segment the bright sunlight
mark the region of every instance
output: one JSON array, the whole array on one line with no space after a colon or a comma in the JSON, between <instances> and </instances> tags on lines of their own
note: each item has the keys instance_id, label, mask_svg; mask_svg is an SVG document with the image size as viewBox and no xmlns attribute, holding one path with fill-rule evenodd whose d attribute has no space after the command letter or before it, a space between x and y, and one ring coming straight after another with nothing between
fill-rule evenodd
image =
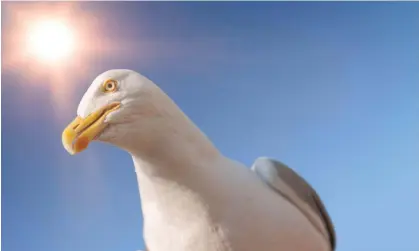
<instances>
[{"instance_id":1,"label":"bright sunlight","mask_svg":"<svg viewBox=\"0 0 419 251\"><path fill-rule=\"evenodd\" d=\"M56 62L63 59L68 56L73 52L75 44L75 40L74 35L70 27L63 22L56 20L46 20L42 21L39 21L30 26L28 30L27 45L27 52L42 61L47 62Z\"/></svg>"}]
</instances>

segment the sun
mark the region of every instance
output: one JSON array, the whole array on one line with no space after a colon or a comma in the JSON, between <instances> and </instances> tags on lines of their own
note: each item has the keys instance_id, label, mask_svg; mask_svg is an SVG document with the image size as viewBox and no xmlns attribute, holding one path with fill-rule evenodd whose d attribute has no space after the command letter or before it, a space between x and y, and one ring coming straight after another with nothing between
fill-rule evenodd
<instances>
[{"instance_id":1,"label":"sun","mask_svg":"<svg viewBox=\"0 0 419 251\"><path fill-rule=\"evenodd\" d=\"M51 63L55 63L69 56L74 50L75 44L75 40L73 32L65 22L57 20L44 20L33 23L29 27L27 33L26 48L29 55L33 56L42 61Z\"/></svg>"}]
</instances>

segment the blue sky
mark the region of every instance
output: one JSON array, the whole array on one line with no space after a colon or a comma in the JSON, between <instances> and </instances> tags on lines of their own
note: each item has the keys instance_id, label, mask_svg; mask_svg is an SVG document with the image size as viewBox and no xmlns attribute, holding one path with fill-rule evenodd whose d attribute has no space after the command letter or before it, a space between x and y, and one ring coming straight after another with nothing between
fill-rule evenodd
<instances>
[{"instance_id":1,"label":"blue sky","mask_svg":"<svg viewBox=\"0 0 419 251\"><path fill-rule=\"evenodd\" d=\"M63 85L57 85L49 78L30 78L28 65L15 66L13 70L2 70L2 250L85 251L132 251L143 248L140 203L134 170L128 154L112 146L95 143L86 151L76 156L67 155L61 144L61 131L75 115L78 102L94 77L103 71L114 68L130 68L147 76L164 89L212 140L224 154L250 166L254 159L261 155L274 157L288 164L305 177L318 191L325 203L335 224L338 238L338 251L417 251L419 227L419 184L419 3L249 3L191 3L91 2L78 4L84 13L98 21L97 38L92 42L111 41L118 49L112 53L97 53L76 70L63 70L59 76ZM61 90L73 95L65 100L67 109L61 109L54 93ZM4 10L2 22L14 25ZM12 52L3 49L4 58ZM1 4L7 7L16 4L10 2ZM3 33L14 30L4 26Z\"/></svg>"}]
</instances>

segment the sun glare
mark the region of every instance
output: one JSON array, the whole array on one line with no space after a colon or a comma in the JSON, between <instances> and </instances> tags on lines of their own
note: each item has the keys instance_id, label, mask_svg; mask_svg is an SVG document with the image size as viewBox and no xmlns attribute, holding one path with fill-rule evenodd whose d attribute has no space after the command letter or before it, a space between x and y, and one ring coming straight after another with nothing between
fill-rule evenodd
<instances>
[{"instance_id":1,"label":"sun glare","mask_svg":"<svg viewBox=\"0 0 419 251\"><path fill-rule=\"evenodd\" d=\"M75 40L74 35L71 29L63 22L56 20L46 20L37 22L30 26L28 30L27 39L27 52L31 55L45 62L56 62L63 59L69 55L74 49L75 44Z\"/></svg>"}]
</instances>

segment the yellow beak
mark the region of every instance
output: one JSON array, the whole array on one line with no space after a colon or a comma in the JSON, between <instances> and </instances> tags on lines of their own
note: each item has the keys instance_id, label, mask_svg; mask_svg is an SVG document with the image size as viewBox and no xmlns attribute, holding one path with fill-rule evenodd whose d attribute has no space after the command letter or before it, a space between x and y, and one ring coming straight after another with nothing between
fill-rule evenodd
<instances>
[{"instance_id":1,"label":"yellow beak","mask_svg":"<svg viewBox=\"0 0 419 251\"><path fill-rule=\"evenodd\" d=\"M105 106L92 113L85 118L84 119L78 116L65 128L62 134L62 142L64 147L69 153L73 155L82 151L86 149L89 143L97 137L107 126L104 122L106 115L120 108L120 103L112 103Z\"/></svg>"}]
</instances>

